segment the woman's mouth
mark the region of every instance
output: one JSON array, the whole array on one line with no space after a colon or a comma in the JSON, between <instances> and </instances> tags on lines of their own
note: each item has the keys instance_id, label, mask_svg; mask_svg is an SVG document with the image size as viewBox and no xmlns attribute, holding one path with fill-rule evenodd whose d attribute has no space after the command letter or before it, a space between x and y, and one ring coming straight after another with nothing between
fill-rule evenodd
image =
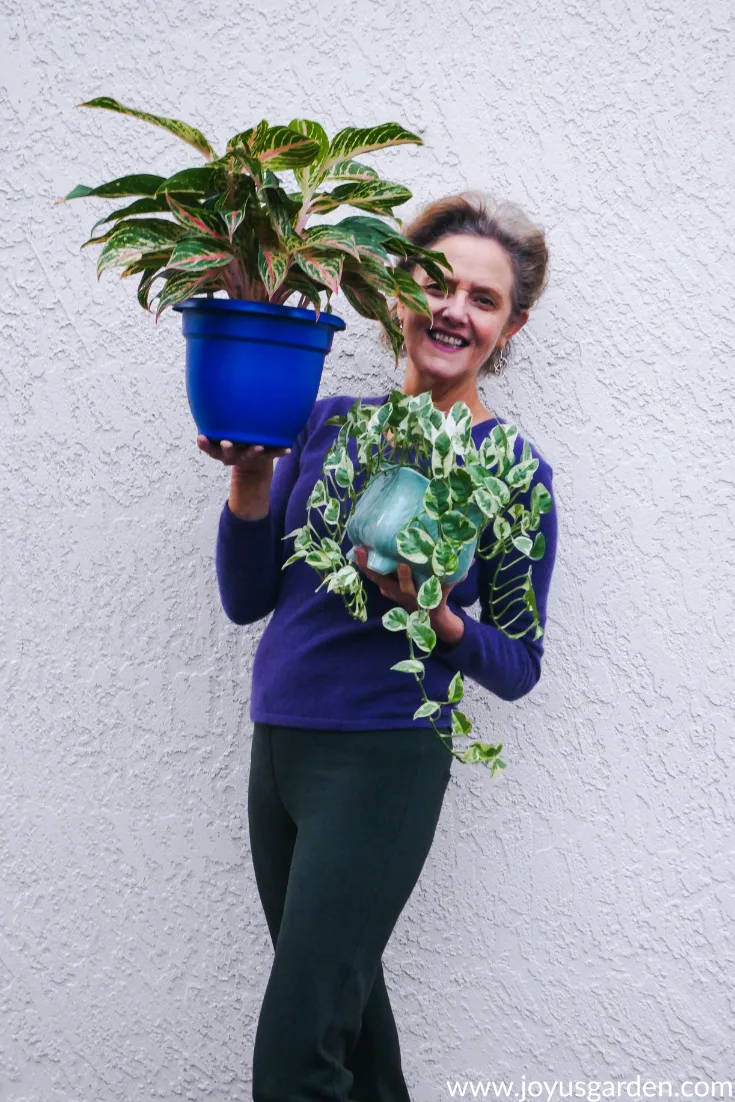
<instances>
[{"instance_id":1,"label":"woman's mouth","mask_svg":"<svg viewBox=\"0 0 735 1102\"><path fill-rule=\"evenodd\" d=\"M430 340L433 346L450 355L460 353L469 343L465 338L450 337L446 334L433 328L426 331L427 339Z\"/></svg>"}]
</instances>

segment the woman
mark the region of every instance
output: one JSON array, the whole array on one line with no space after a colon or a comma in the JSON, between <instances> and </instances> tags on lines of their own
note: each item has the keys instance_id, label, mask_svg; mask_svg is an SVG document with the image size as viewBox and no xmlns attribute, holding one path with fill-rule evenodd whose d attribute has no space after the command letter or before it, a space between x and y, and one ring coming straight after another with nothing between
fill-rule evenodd
<instances>
[{"instance_id":1,"label":"woman","mask_svg":"<svg viewBox=\"0 0 735 1102\"><path fill-rule=\"evenodd\" d=\"M200 435L199 448L232 468L231 489L220 518L215 555L222 606L234 623L249 624L273 612L254 659L251 717L254 723L248 795L248 818L255 875L275 953L256 1032L253 1068L254 1102L293 1102L303 1099L367 1102L407 1102L398 1038L380 958L431 849L453 758L428 721L410 720L417 705L415 681L389 669L405 655L405 639L382 628L381 616L396 603L416 609L416 594L408 566L392 578L367 570L365 549L355 551L367 581L367 622L352 620L338 595L317 588L314 571L301 560L280 571L290 551L283 537L306 522L306 502L338 430L325 420L353 404L351 395L319 400L292 449L216 446ZM459 399L470 407L476 446L499 420L481 401L476 381L499 367L509 340L525 323L545 284L548 257L544 236L517 207L471 192L433 202L402 232L418 245L443 251L453 269L446 296L422 269L400 262L426 290L433 320L396 304L392 310L403 331L406 366L402 389L408 395L430 390L434 404L445 412ZM509 639L491 624L486 603L491 566L481 558L430 614L438 643L426 666L424 685L431 699L446 699L448 682L457 670L508 701L527 694L539 680L543 650L542 640ZM557 542L554 509L541 518L547 553L533 568L533 582L542 626ZM534 449L540 464L535 476L551 490L551 469ZM481 622L461 611L481 598ZM388 394L367 401L385 402Z\"/></svg>"}]
</instances>

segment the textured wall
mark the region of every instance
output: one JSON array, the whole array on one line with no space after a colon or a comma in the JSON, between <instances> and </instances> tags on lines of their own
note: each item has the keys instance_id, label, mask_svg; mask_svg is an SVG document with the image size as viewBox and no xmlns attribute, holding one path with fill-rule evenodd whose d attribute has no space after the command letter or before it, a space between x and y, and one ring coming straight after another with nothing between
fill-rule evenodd
<instances>
[{"instance_id":1,"label":"textured wall","mask_svg":"<svg viewBox=\"0 0 735 1102\"><path fill-rule=\"evenodd\" d=\"M136 305L134 282L95 276L96 250L78 251L107 200L52 205L77 182L95 184L135 170L169 173L197 159L160 129L73 105L99 94L199 125L218 148L237 128L306 114L335 129L395 119L422 133L427 146L378 153L372 163L415 191L403 218L432 197L470 185L518 200L548 228L554 273L548 293L519 340L512 369L483 390L486 403L518 424L554 467L560 531L542 680L531 696L510 705L470 688L468 708L479 729L504 741L507 772L493 782L481 769L455 767L434 847L385 957L414 1102L443 1099L446 1078L732 1076L735 871L732 744L733 524L733 367L732 10L728 0L389 2L268 4L258 10L218 0L163 4L0 0L1 295L0 424L3 457L0 598L0 1098L9 1102L249 1099L251 1044L272 955L250 863L245 803L250 741L247 713L251 660L262 626L235 627L220 610L212 554L229 474L198 451L185 395L180 317L168 311L158 325ZM374 394L400 381L370 326L341 304L349 329L336 340L320 393Z\"/></svg>"}]
</instances>

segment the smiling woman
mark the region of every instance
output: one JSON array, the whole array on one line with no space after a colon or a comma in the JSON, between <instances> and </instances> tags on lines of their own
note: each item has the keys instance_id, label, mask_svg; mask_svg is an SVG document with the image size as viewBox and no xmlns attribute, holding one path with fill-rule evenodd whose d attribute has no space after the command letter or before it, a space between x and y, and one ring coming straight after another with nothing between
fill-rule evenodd
<instances>
[{"instance_id":1,"label":"smiling woman","mask_svg":"<svg viewBox=\"0 0 735 1102\"><path fill-rule=\"evenodd\" d=\"M507 362L510 338L526 323L530 311L545 289L548 277L548 251L543 230L516 204L507 200L499 201L483 191L470 190L431 202L409 223L401 228L404 236L419 246L443 251L454 271L447 276L448 294L444 294L435 282L407 259L396 266L412 275L425 291L434 314L433 324L425 317L409 312L400 302L393 305L391 312L404 331L404 345L401 355L408 358L407 381L411 387L406 393L421 392L412 383L423 375L441 373L438 357L422 366L428 339L433 349L474 348L462 358L462 373L482 378L490 374L500 374ZM448 352L456 357L455 373L461 361L453 351ZM382 335L380 340L388 346L388 339Z\"/></svg>"},{"instance_id":2,"label":"smiling woman","mask_svg":"<svg viewBox=\"0 0 735 1102\"><path fill-rule=\"evenodd\" d=\"M450 568L444 546L445 583L418 634L423 639L422 690L430 699L418 709L413 670L405 670L405 639L383 619L392 614L394 625L418 603L410 569L386 576L369 568L366 553L336 532L352 486L365 481L366 458L351 435L337 464L345 477L329 503L323 478L355 396L320 397L292 449L274 465L260 456L225 457L234 464L230 498L222 505L215 562L222 606L234 624L251 624L270 615L255 655L250 706L253 733L248 791L248 819L254 871L272 939L277 948L257 1026L253 1062L253 1102L292 1098L409 1102L398 1037L382 966L382 953L420 875L432 843L450 777L460 674L506 702L529 694L541 676L544 633L524 634L514 607L509 625L496 626L491 599L494 584L509 596L522 590L530 559L520 554L499 583L495 563L477 546L477 560ZM484 407L477 393L477 377L494 370L509 339L525 324L546 280L547 254L543 233L517 208L468 193L433 202L403 233L420 248L438 247L451 267L446 294L420 266L410 272L423 290L431 315L394 304L393 319L402 329L407 362L401 391L367 398L379 417L384 406L400 439L405 396L430 393L431 400L412 404L448 414L458 402L457 418L443 457L479 455L472 469L487 476L477 491L486 505L490 490L502 491L492 472L499 447L518 477L533 460L539 485L529 492L545 550L532 561L534 602L527 607L543 630L556 544L551 467L528 441ZM311 528L311 509L323 491L325 512L314 518L340 558L353 550L357 569L365 574L364 617L348 615L339 590L313 581L320 557L291 555L284 542ZM470 473L457 469L444 480L460 506ZM448 539L466 517L450 510L441 532ZM480 600L480 621L464 611ZM500 517L494 536L506 542ZM524 531L514 545L531 542Z\"/></svg>"}]
</instances>

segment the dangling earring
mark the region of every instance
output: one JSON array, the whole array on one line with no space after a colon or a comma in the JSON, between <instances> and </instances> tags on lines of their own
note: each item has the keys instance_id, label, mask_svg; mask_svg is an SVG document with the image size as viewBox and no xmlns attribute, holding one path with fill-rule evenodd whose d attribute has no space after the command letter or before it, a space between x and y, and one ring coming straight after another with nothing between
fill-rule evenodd
<instances>
[{"instance_id":1,"label":"dangling earring","mask_svg":"<svg viewBox=\"0 0 735 1102\"><path fill-rule=\"evenodd\" d=\"M499 354L494 364L493 371L495 375L500 374L507 364L508 359L507 342L501 349Z\"/></svg>"}]
</instances>

